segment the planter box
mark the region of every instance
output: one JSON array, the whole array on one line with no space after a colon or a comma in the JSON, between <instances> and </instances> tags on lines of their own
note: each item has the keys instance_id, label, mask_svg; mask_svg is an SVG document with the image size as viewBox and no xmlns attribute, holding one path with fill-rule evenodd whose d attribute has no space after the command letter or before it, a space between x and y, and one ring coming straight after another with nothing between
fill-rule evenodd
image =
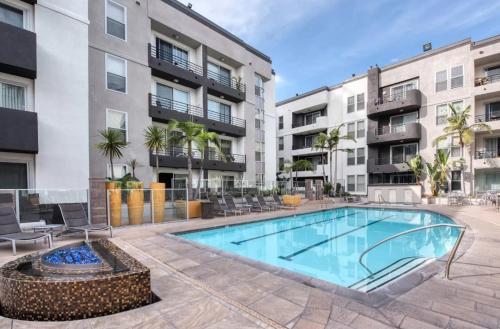
<instances>
[{"instance_id":1,"label":"planter box","mask_svg":"<svg viewBox=\"0 0 500 329\"><path fill-rule=\"evenodd\" d=\"M180 200L175 202L176 212L178 218L184 219L188 219L197 218L201 217L201 201L196 200L192 201L188 201L188 204L186 208L186 201L184 201ZM186 210L188 210L188 214L187 215Z\"/></svg>"}]
</instances>

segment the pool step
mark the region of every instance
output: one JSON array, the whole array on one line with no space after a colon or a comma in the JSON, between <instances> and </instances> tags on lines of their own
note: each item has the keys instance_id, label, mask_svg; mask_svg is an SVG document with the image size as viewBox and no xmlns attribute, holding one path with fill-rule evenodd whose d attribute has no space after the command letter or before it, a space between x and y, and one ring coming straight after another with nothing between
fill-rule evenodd
<instances>
[{"instance_id":1,"label":"pool step","mask_svg":"<svg viewBox=\"0 0 500 329\"><path fill-rule=\"evenodd\" d=\"M401 259L393 263L379 271L376 272L364 279L350 286L350 288L365 292L369 292L383 285L388 282L393 280L406 273L430 260L429 258L410 257Z\"/></svg>"}]
</instances>

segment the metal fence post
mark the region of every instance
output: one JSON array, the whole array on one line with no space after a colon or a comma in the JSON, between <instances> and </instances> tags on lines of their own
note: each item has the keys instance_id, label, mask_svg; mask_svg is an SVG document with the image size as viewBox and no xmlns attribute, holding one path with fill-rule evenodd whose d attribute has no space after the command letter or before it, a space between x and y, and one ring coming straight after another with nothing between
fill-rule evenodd
<instances>
[{"instance_id":1,"label":"metal fence post","mask_svg":"<svg viewBox=\"0 0 500 329\"><path fill-rule=\"evenodd\" d=\"M14 190L15 194L15 198L16 212L16 217L19 224L20 222L20 200L19 196L20 190L16 189L18 190Z\"/></svg>"},{"instance_id":2,"label":"metal fence post","mask_svg":"<svg viewBox=\"0 0 500 329\"><path fill-rule=\"evenodd\" d=\"M189 187L187 183L188 183L188 181L186 178L186 222L189 218Z\"/></svg>"},{"instance_id":3,"label":"metal fence post","mask_svg":"<svg viewBox=\"0 0 500 329\"><path fill-rule=\"evenodd\" d=\"M87 190L87 212L90 224L91 223L93 223L92 219L91 202L90 192L90 188L88 189Z\"/></svg>"},{"instance_id":4,"label":"metal fence post","mask_svg":"<svg viewBox=\"0 0 500 329\"><path fill-rule=\"evenodd\" d=\"M154 189L150 189L150 193L151 193L150 197L151 201L150 203L151 205L151 216L152 224L155 224L155 220L154 207Z\"/></svg>"},{"instance_id":5,"label":"metal fence post","mask_svg":"<svg viewBox=\"0 0 500 329\"><path fill-rule=\"evenodd\" d=\"M109 194L111 190L106 189L106 201L107 219L107 223L110 227L111 226L111 222L110 219L111 215L110 202L110 198Z\"/></svg>"}]
</instances>

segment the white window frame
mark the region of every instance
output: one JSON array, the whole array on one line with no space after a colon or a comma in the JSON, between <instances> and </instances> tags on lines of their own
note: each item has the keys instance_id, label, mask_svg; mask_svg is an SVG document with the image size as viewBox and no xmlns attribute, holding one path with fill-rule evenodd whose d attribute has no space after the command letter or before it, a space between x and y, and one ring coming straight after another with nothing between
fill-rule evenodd
<instances>
[{"instance_id":1,"label":"white window frame","mask_svg":"<svg viewBox=\"0 0 500 329\"><path fill-rule=\"evenodd\" d=\"M123 5L112 0L106 0L105 5L105 18L104 16L105 23L104 21L105 27L105 34L122 41L127 42L128 38L128 18L127 7ZM114 35L108 33L107 26L107 22L108 14L107 10L108 6L108 3L112 3L124 9L124 17L125 23L124 21L125 29L125 37L126 38L122 39Z\"/></svg>"},{"instance_id":2,"label":"white window frame","mask_svg":"<svg viewBox=\"0 0 500 329\"><path fill-rule=\"evenodd\" d=\"M26 111L31 112L35 110L32 108L30 100L31 100L31 97L27 94L32 92L31 91L29 84L18 81L17 81L6 79L1 76L0 77L0 83L13 85L19 87L24 88L24 101L25 107L23 111Z\"/></svg>"},{"instance_id":3,"label":"white window frame","mask_svg":"<svg viewBox=\"0 0 500 329\"><path fill-rule=\"evenodd\" d=\"M416 145L416 155L418 155L420 151L419 148L419 143L417 142L411 142L413 143L408 143L393 145L390 146L390 164L395 164L392 162L393 156L393 149L394 147L398 147L410 145ZM403 155L406 157L406 154Z\"/></svg>"},{"instance_id":4,"label":"white window frame","mask_svg":"<svg viewBox=\"0 0 500 329\"><path fill-rule=\"evenodd\" d=\"M435 72L434 77L434 92L437 93L443 92L447 90L448 90L448 69L443 69ZM438 73L444 72L443 71L447 72L446 73L446 88L438 91L436 87L438 82L437 77Z\"/></svg>"},{"instance_id":5,"label":"white window frame","mask_svg":"<svg viewBox=\"0 0 500 329\"><path fill-rule=\"evenodd\" d=\"M356 95L350 95L352 96L348 96L346 100L346 108L347 114L355 113L356 111ZM349 100L352 99L353 99L353 104L352 102L353 110L351 111L349 111Z\"/></svg>"},{"instance_id":6,"label":"white window frame","mask_svg":"<svg viewBox=\"0 0 500 329\"><path fill-rule=\"evenodd\" d=\"M106 124L106 130L108 130L108 128L116 129L118 128L109 127L109 112L116 112L121 114L125 114L125 126L126 140L124 141L128 142L129 140L129 132L128 117L128 113L126 112L113 109L109 108L106 108L106 121L105 126Z\"/></svg>"},{"instance_id":7,"label":"white window frame","mask_svg":"<svg viewBox=\"0 0 500 329\"><path fill-rule=\"evenodd\" d=\"M355 101L356 107L356 111L362 111L366 109L366 99L364 91L363 93L357 94L356 97ZM358 97L362 95L363 97L363 108L361 109L357 106L361 103L358 102Z\"/></svg>"},{"instance_id":8,"label":"white window frame","mask_svg":"<svg viewBox=\"0 0 500 329\"><path fill-rule=\"evenodd\" d=\"M105 84L106 90L119 93L122 94L128 94L128 61L125 59L121 57L107 53L105 53ZM124 70L125 68L125 92L117 91L119 90L109 89L108 86L108 81L107 77L108 69L108 58L111 57L124 61L125 65Z\"/></svg>"},{"instance_id":9,"label":"white window frame","mask_svg":"<svg viewBox=\"0 0 500 329\"><path fill-rule=\"evenodd\" d=\"M394 95L395 95L393 89L403 86L403 94L405 94L409 91L407 88L407 84L408 85L411 83L415 83L415 88L409 90L420 89L419 88L419 80L418 78L414 78L416 79L409 80L393 85L389 87L389 98L392 99L393 99Z\"/></svg>"},{"instance_id":10,"label":"white window frame","mask_svg":"<svg viewBox=\"0 0 500 329\"><path fill-rule=\"evenodd\" d=\"M366 136L366 124L365 120L359 120L355 122L357 123L356 124L355 128L356 130L356 134L355 134L357 139L361 138L365 138ZM360 131L359 126L361 122L363 125L363 136L360 137L358 133Z\"/></svg>"},{"instance_id":11,"label":"white window frame","mask_svg":"<svg viewBox=\"0 0 500 329\"><path fill-rule=\"evenodd\" d=\"M356 184L356 192L360 192L358 193L364 192L362 193L366 192L366 174L360 174L356 175L356 180L355 178ZM358 189L359 185L359 177L361 176L365 177L362 179L364 180L363 185L363 190L360 190Z\"/></svg>"},{"instance_id":12,"label":"white window frame","mask_svg":"<svg viewBox=\"0 0 500 329\"><path fill-rule=\"evenodd\" d=\"M346 188L347 192L356 192L356 188L357 184L356 175L347 175L346 180ZM353 186L354 184L354 188L353 190L349 190L349 177L353 177L354 179L354 181Z\"/></svg>"},{"instance_id":13,"label":"white window frame","mask_svg":"<svg viewBox=\"0 0 500 329\"><path fill-rule=\"evenodd\" d=\"M14 8L23 11L23 29L30 31L33 31L32 16L33 18L33 6L30 5L26 3L26 4L19 1L9 0L0 0L0 3Z\"/></svg>"},{"instance_id":14,"label":"white window frame","mask_svg":"<svg viewBox=\"0 0 500 329\"><path fill-rule=\"evenodd\" d=\"M464 64L458 64L460 65L451 66L449 70L449 84L450 90L459 88L463 88L465 83L465 69ZM452 74L452 69L457 67L461 67L462 69L462 85L457 87L453 87L452 84L452 78L454 78L450 75Z\"/></svg>"}]
</instances>

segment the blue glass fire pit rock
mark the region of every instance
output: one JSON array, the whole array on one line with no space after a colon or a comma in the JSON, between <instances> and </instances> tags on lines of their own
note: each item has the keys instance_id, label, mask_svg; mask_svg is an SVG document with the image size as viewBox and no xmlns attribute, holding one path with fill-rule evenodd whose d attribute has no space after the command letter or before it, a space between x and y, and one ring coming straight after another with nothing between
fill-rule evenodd
<instances>
[{"instance_id":1,"label":"blue glass fire pit rock","mask_svg":"<svg viewBox=\"0 0 500 329\"><path fill-rule=\"evenodd\" d=\"M45 262L53 264L76 264L74 265L83 264L101 264L102 260L97 256L87 244L82 244L81 246L64 248L54 251L54 252L44 256L43 259Z\"/></svg>"}]
</instances>

